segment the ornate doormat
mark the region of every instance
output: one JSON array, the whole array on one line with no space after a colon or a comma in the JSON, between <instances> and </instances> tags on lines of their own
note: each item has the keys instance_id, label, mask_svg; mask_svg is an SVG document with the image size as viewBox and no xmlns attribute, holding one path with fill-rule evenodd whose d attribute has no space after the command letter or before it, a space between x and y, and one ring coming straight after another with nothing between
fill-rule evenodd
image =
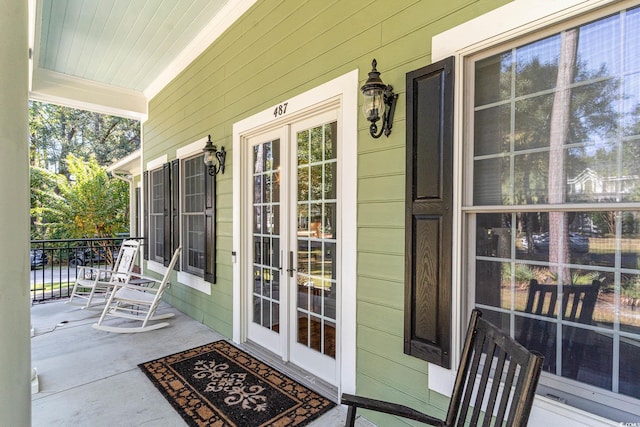
<instances>
[{"instance_id":1,"label":"ornate doormat","mask_svg":"<svg viewBox=\"0 0 640 427\"><path fill-rule=\"evenodd\" d=\"M265 426L303 426L332 408L335 404L247 354L225 341L219 341L140 364L142 370L190 426L233 426L242 427Z\"/></svg>"}]
</instances>

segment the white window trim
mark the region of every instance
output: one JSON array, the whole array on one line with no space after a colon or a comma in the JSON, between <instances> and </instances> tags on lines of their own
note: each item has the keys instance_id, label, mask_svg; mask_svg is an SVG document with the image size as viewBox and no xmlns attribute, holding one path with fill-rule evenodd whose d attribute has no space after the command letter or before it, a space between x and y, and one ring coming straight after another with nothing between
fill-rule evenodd
<instances>
[{"instance_id":1,"label":"white window trim","mask_svg":"<svg viewBox=\"0 0 640 427\"><path fill-rule=\"evenodd\" d=\"M168 156L169 155L165 154L161 156L147 162L146 169L147 171L151 171L160 167L164 164L168 162Z\"/></svg>"},{"instance_id":2,"label":"white window trim","mask_svg":"<svg viewBox=\"0 0 640 427\"><path fill-rule=\"evenodd\" d=\"M164 275L166 271L166 267L162 264L156 261L151 260L147 260L147 269L156 273Z\"/></svg>"},{"instance_id":3,"label":"white window trim","mask_svg":"<svg viewBox=\"0 0 640 427\"><path fill-rule=\"evenodd\" d=\"M210 296L211 294L211 283L198 276L180 270L177 274L177 281L181 284ZM204 146L207 141L207 137L205 137L181 147L176 150L176 155L177 159L182 160L193 155L202 154ZM182 207L181 205L180 224L180 238L182 243ZM182 181L183 168L181 163L180 172L180 180ZM180 198L180 202L182 205L182 189L181 187Z\"/></svg>"},{"instance_id":4,"label":"white window trim","mask_svg":"<svg viewBox=\"0 0 640 427\"><path fill-rule=\"evenodd\" d=\"M240 153L242 143L248 134L259 129L264 129L289 121L299 113L307 111L311 108L321 106L338 97L342 104L339 120L342 131L342 142L339 146L340 169L339 174L343 183L341 188L343 205L342 217L342 249L341 276L343 285L341 296L341 309L338 315L342 326L339 342L337 346L340 352L340 382L338 392L354 393L356 382L356 291L355 285L357 277L356 265L357 251L357 163L359 71L354 70L301 94L285 100L288 106L286 115L275 120L273 112L276 106L270 107L233 125L233 153ZM240 155L233 155L233 245L232 259L233 269L233 342L241 342L243 335L242 323L243 301L241 286L242 271L237 255L242 239L240 211L241 213L242 193L240 178L242 171Z\"/></svg>"},{"instance_id":5,"label":"white window trim","mask_svg":"<svg viewBox=\"0 0 640 427\"><path fill-rule=\"evenodd\" d=\"M177 279L178 283L201 292L207 295L211 296L211 283L210 283L199 277L186 272L178 271L177 274ZM155 261L147 261L147 269L156 273L163 275L166 273L167 267Z\"/></svg>"},{"instance_id":6,"label":"white window trim","mask_svg":"<svg viewBox=\"0 0 640 427\"><path fill-rule=\"evenodd\" d=\"M464 234L462 224L462 198L463 178L461 173L463 166L463 130L464 98L463 94L464 66L465 57L507 41L530 34L557 23L614 3L614 0L513 0L515 1L432 37L432 58L433 62L452 56L455 56L454 149L454 203L452 265L463 265ZM461 352L462 331L466 325L461 323L462 313L466 309L463 297L464 271L454 270L452 278L453 285L451 322L453 334L452 341L452 358L456 361L453 371L429 363L428 388L446 396L450 396L455 380L455 371ZM619 426L619 423L567 405L546 397L537 395L532 409L529 425L547 427L551 423L564 426L600 426L604 425Z\"/></svg>"},{"instance_id":7,"label":"white window trim","mask_svg":"<svg viewBox=\"0 0 640 427\"><path fill-rule=\"evenodd\" d=\"M139 206L135 207L140 209L138 219L138 223L134 225L137 231L136 236L143 236L144 224L144 206L146 202L144 199L144 195L143 182L142 175L138 174L139 180L135 183L134 198L135 202L139 203ZM135 201L135 190L139 190L139 201ZM139 259L142 259L142 253L139 254ZM132 220L135 221L135 215L134 213Z\"/></svg>"},{"instance_id":8,"label":"white window trim","mask_svg":"<svg viewBox=\"0 0 640 427\"><path fill-rule=\"evenodd\" d=\"M187 145L182 147L181 147L176 150L176 157L180 159L184 158L189 157L196 154L203 154L203 149L207 141L207 137L202 138Z\"/></svg>"},{"instance_id":9,"label":"white window trim","mask_svg":"<svg viewBox=\"0 0 640 427\"><path fill-rule=\"evenodd\" d=\"M202 278L186 272L179 271L177 275L177 279L179 283L196 290L211 296L211 283L206 281Z\"/></svg>"}]
</instances>

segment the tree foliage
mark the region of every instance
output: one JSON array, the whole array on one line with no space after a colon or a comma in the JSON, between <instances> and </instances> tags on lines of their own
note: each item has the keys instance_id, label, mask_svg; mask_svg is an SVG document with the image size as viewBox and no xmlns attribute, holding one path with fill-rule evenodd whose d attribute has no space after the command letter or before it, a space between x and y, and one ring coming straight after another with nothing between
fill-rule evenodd
<instances>
[{"instance_id":1,"label":"tree foliage","mask_svg":"<svg viewBox=\"0 0 640 427\"><path fill-rule=\"evenodd\" d=\"M127 185L121 181L110 178L102 167L131 153L140 146L140 124L134 120L32 101L30 106L31 221L31 233L33 239L47 239L97 237L107 237L126 230L128 222L128 194Z\"/></svg>"},{"instance_id":2,"label":"tree foliage","mask_svg":"<svg viewBox=\"0 0 640 427\"><path fill-rule=\"evenodd\" d=\"M57 220L58 216L57 206L65 202L59 194L59 185L64 176L54 173L46 169L35 166L31 166L30 171L30 190L31 239L52 239L68 237L60 234L60 230L53 230L48 224Z\"/></svg>"},{"instance_id":3,"label":"tree foliage","mask_svg":"<svg viewBox=\"0 0 640 427\"><path fill-rule=\"evenodd\" d=\"M94 155L99 165L106 166L114 160L124 157L139 147L140 143L140 130L139 123L135 120L112 116L55 105L31 101L30 106L30 157L31 165L49 169L68 176L67 166L64 161L69 153L88 161Z\"/></svg>"},{"instance_id":4,"label":"tree foliage","mask_svg":"<svg viewBox=\"0 0 640 427\"><path fill-rule=\"evenodd\" d=\"M125 182L109 177L105 169L98 164L97 159L93 156L87 161L70 153L65 160L65 165L69 172L71 178L53 174L45 170L34 168L31 179L32 187L37 183L41 187L32 192L32 217L39 219L35 221L38 237L49 238L63 237L70 238L110 237L127 230L128 220L128 187Z\"/></svg>"}]
</instances>

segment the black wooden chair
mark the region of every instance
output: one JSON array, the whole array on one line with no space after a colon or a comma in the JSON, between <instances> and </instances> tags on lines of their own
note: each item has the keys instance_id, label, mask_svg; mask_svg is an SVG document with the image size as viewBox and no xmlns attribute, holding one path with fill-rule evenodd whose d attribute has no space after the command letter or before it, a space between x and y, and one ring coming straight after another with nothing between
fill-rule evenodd
<instances>
[{"instance_id":1,"label":"black wooden chair","mask_svg":"<svg viewBox=\"0 0 640 427\"><path fill-rule=\"evenodd\" d=\"M562 312L562 320L587 325L592 324L592 318L601 284L598 280L594 280L591 285L562 285L562 297L558 308L558 286L554 284L541 284L533 278L529 284L529 288L525 313L548 318L552 321L542 320L523 316L517 336L518 341L527 348L539 352L545 356L544 370L556 373L556 337L558 310ZM587 344L589 333L586 329L575 326L563 329L563 357L562 376L576 379Z\"/></svg>"},{"instance_id":2,"label":"black wooden chair","mask_svg":"<svg viewBox=\"0 0 640 427\"><path fill-rule=\"evenodd\" d=\"M462 356L446 418L442 420L403 405L342 393L341 403L349 406L345 426L354 426L357 408L381 412L437 426L491 425L526 426L534 398L535 392L542 368L543 356L529 351L512 338L481 317L481 312L477 309L472 312Z\"/></svg>"}]
</instances>

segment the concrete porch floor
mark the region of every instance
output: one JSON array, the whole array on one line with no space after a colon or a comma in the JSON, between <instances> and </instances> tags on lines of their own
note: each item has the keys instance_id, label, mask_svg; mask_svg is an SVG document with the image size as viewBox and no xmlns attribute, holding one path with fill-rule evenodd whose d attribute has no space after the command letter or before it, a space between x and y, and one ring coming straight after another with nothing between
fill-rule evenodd
<instances>
[{"instance_id":1,"label":"concrete porch floor","mask_svg":"<svg viewBox=\"0 0 640 427\"><path fill-rule=\"evenodd\" d=\"M165 304L160 308L159 312L172 311L177 315L170 320L171 326L159 330L133 334L116 334L93 329L91 325L97 321L98 312L85 310L58 301L34 305L31 309L32 326L35 334L31 339L32 366L37 369L40 392L32 395L32 426L92 426L183 426L187 425L136 365L140 363L225 338L207 327ZM339 406L308 425L312 427L332 427L343 426L347 410ZM364 427L373 425L359 418L358 425ZM110 320L110 325L125 320Z\"/></svg>"}]
</instances>

